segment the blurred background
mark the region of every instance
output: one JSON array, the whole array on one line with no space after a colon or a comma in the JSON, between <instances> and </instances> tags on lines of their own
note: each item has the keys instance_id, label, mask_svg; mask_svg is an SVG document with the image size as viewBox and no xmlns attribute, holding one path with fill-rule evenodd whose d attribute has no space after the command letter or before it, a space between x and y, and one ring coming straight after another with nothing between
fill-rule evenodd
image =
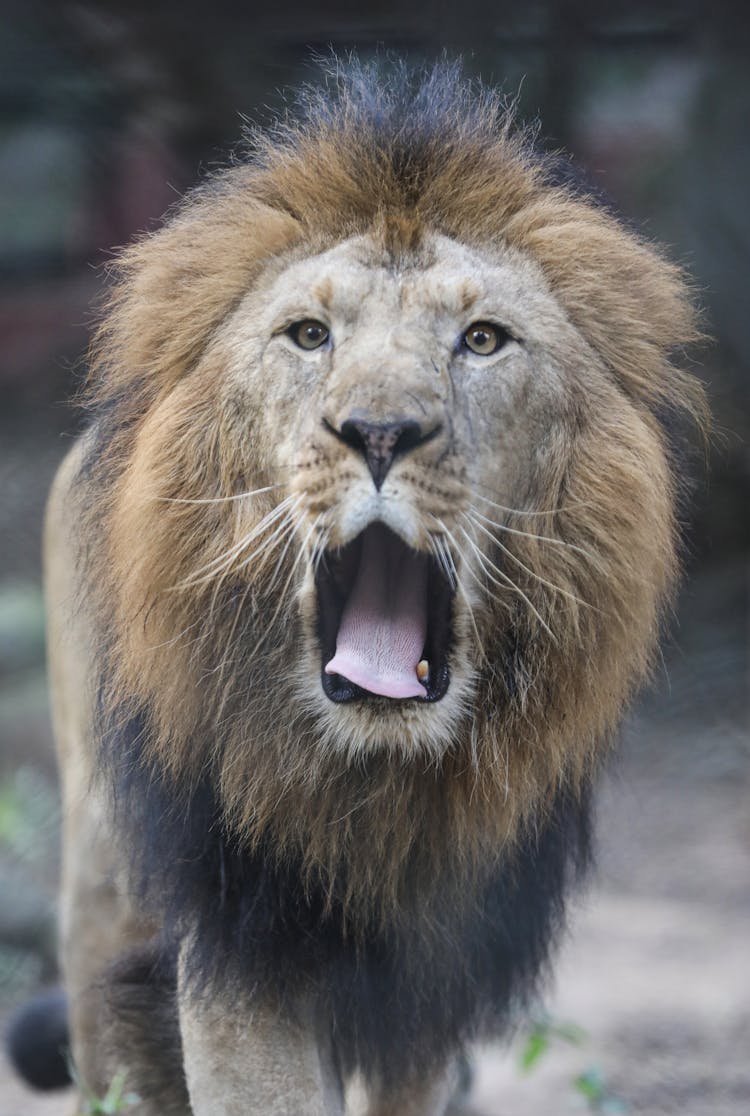
<instances>
[{"instance_id":1,"label":"blurred background","mask_svg":"<svg viewBox=\"0 0 750 1116\"><path fill-rule=\"evenodd\" d=\"M223 160L239 138L244 116L262 123L284 104L284 88L317 79L311 52L392 49L418 62L443 52L464 57L466 70L518 96L523 120L540 119L544 146L566 148L634 225L660 241L693 274L713 342L693 356L706 384L716 421L709 471L698 469L686 525L688 576L658 678L628 722L618 759L606 779L599 805L600 868L578 908L547 1000L522 1027L510 1049L479 1052L471 1103L486 1116L552 1116L573 1111L693 1116L745 1116L750 1109L750 858L748 682L748 514L750 407L750 10L745 3L666 0L507 2L285 0L269 5L194 0L0 1L0 1017L56 974L54 935L59 809L45 689L40 536L45 497L53 472L80 423L71 399L84 364L90 309L106 282L103 268L115 248L154 224L186 187ZM0 1063L0 1116L40 1116L65 1110L60 1098L35 1100Z\"/></svg>"}]
</instances>

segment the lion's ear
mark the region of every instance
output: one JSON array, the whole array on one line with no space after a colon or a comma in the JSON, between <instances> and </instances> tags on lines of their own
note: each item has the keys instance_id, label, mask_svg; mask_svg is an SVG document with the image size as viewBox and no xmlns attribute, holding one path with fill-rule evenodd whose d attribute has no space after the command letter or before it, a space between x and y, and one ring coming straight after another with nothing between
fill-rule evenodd
<instances>
[{"instance_id":1,"label":"lion's ear","mask_svg":"<svg viewBox=\"0 0 750 1116\"><path fill-rule=\"evenodd\" d=\"M111 268L114 281L104 302L102 320L94 336L88 394L97 404L120 403L127 398L142 413L194 366L222 321L253 284L264 265L293 244L300 230L293 216L258 202L248 170L239 167L220 181L189 196L167 224L123 251Z\"/></svg>"}]
</instances>

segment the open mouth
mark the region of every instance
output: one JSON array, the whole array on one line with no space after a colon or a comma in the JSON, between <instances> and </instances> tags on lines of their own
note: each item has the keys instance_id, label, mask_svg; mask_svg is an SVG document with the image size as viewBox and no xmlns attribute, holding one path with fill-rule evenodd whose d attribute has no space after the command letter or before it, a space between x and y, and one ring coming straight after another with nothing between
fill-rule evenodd
<instances>
[{"instance_id":1,"label":"open mouth","mask_svg":"<svg viewBox=\"0 0 750 1116\"><path fill-rule=\"evenodd\" d=\"M376 695L395 700L439 701L446 693L450 682L449 661L453 590L437 562L430 556L412 549L382 523L372 523L346 547L326 552L315 577L318 596L318 630L322 656L322 686L327 696L334 702L348 702Z\"/></svg>"}]
</instances>

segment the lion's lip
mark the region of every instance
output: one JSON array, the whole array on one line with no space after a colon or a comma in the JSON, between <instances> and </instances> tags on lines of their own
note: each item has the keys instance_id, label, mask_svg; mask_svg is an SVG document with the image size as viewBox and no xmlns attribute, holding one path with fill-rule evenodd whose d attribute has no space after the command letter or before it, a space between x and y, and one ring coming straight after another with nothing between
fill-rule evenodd
<instances>
[{"instance_id":1,"label":"lion's lip","mask_svg":"<svg viewBox=\"0 0 750 1116\"><path fill-rule=\"evenodd\" d=\"M326 552L315 576L318 594L318 631L322 656L321 673L323 690L332 701L343 702L376 697L398 700L438 701L446 694L450 679L448 664L451 632L452 589L432 556L413 550L382 523L372 523L346 547ZM417 678L417 664L421 659L429 663L429 675L423 682Z\"/></svg>"}]
</instances>

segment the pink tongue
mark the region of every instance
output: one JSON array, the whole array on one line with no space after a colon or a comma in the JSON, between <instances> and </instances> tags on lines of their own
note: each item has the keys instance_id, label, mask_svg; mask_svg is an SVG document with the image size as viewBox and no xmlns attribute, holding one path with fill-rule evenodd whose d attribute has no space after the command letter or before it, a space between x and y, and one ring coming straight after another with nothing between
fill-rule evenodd
<instances>
[{"instance_id":1,"label":"pink tongue","mask_svg":"<svg viewBox=\"0 0 750 1116\"><path fill-rule=\"evenodd\" d=\"M324 668L327 673L340 675L371 693L393 698L426 697L426 690L416 677L416 669L424 648L427 619L427 566L425 557L410 551L399 539L380 524L373 524L365 532L362 543L362 554L352 590L344 609L337 637L336 653Z\"/></svg>"}]
</instances>

